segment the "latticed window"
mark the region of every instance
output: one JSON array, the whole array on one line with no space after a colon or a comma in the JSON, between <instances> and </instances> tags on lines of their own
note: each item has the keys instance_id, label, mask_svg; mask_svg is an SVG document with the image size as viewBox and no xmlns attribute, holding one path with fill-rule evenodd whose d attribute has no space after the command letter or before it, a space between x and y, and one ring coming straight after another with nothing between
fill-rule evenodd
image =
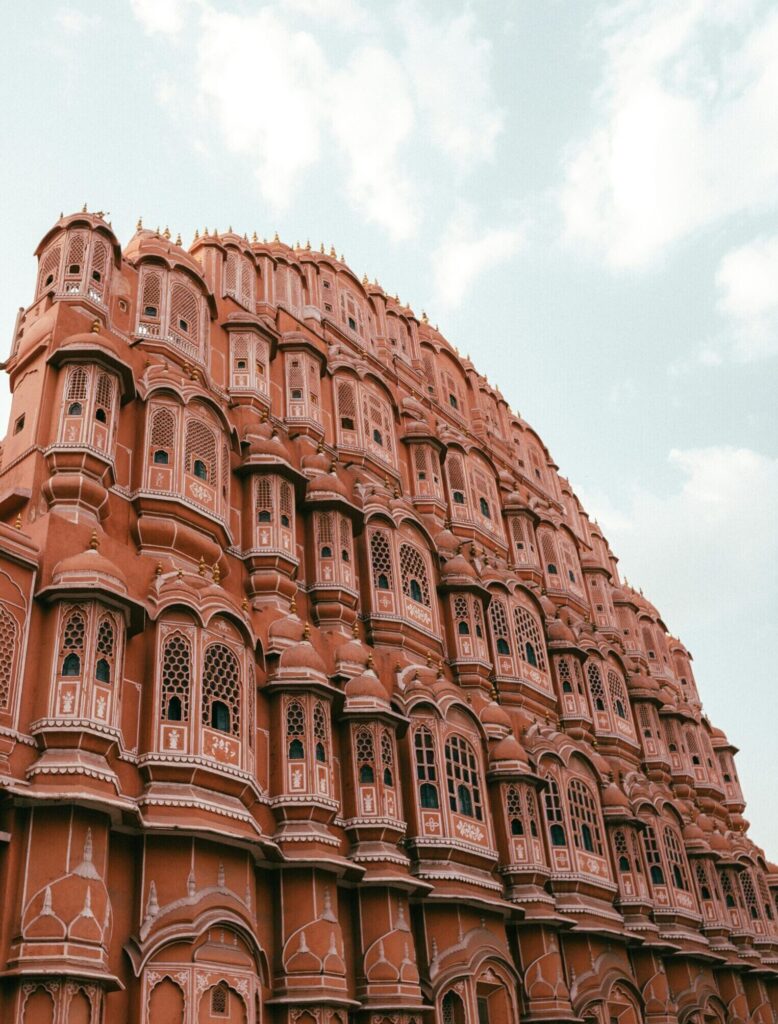
<instances>
[{"instance_id":1,"label":"latticed window","mask_svg":"<svg viewBox=\"0 0 778 1024\"><path fill-rule=\"evenodd\" d=\"M544 671L546 670L546 661L544 645L542 640L537 622L532 614L525 608L518 606L513 610L514 625L518 650L521 658L527 663Z\"/></svg>"},{"instance_id":2,"label":"latticed window","mask_svg":"<svg viewBox=\"0 0 778 1024\"><path fill-rule=\"evenodd\" d=\"M185 455L187 472L214 486L217 479L217 448L215 432L202 421L190 418L186 425Z\"/></svg>"},{"instance_id":3,"label":"latticed window","mask_svg":"<svg viewBox=\"0 0 778 1024\"><path fill-rule=\"evenodd\" d=\"M439 807L439 800L437 782L437 771L434 740L428 728L421 727L414 733L414 750L417 780L419 784L419 797L422 808L431 808L435 809Z\"/></svg>"},{"instance_id":4,"label":"latticed window","mask_svg":"<svg viewBox=\"0 0 778 1024\"><path fill-rule=\"evenodd\" d=\"M662 866L662 860L654 828L650 825L646 825L642 835L646 860L649 867L649 872L652 883L661 885L665 884L664 872Z\"/></svg>"},{"instance_id":5,"label":"latticed window","mask_svg":"<svg viewBox=\"0 0 778 1024\"><path fill-rule=\"evenodd\" d=\"M625 694L623 681L615 671L610 670L607 675L608 686L613 710L618 717L624 720L628 720L627 707L627 699Z\"/></svg>"},{"instance_id":6,"label":"latticed window","mask_svg":"<svg viewBox=\"0 0 778 1024\"><path fill-rule=\"evenodd\" d=\"M18 628L16 620L4 607L0 606L0 709L5 710L9 708L12 689L15 654L18 642Z\"/></svg>"},{"instance_id":7,"label":"latticed window","mask_svg":"<svg viewBox=\"0 0 778 1024\"><path fill-rule=\"evenodd\" d=\"M407 543L401 543L399 553L402 588L404 594L413 600L430 608L430 592L426 565L423 556L415 546Z\"/></svg>"},{"instance_id":8,"label":"latticed window","mask_svg":"<svg viewBox=\"0 0 778 1024\"><path fill-rule=\"evenodd\" d=\"M80 610L75 609L67 616L62 633L62 639L60 648L61 676L81 676L84 654L86 623L85 616Z\"/></svg>"},{"instance_id":9,"label":"latticed window","mask_svg":"<svg viewBox=\"0 0 778 1024\"><path fill-rule=\"evenodd\" d=\"M188 639L182 634L177 632L167 637L164 644L162 661L161 716L162 720L188 722L191 679L191 648Z\"/></svg>"},{"instance_id":10,"label":"latticed window","mask_svg":"<svg viewBox=\"0 0 778 1024\"><path fill-rule=\"evenodd\" d=\"M587 666L587 675L593 707L598 711L606 711L604 687L599 667L595 662L589 662Z\"/></svg>"},{"instance_id":11,"label":"latticed window","mask_svg":"<svg viewBox=\"0 0 778 1024\"><path fill-rule=\"evenodd\" d=\"M675 888L688 891L689 883L684 856L682 850L681 841L672 826L666 825L663 831L664 847Z\"/></svg>"},{"instance_id":12,"label":"latticed window","mask_svg":"<svg viewBox=\"0 0 778 1024\"><path fill-rule=\"evenodd\" d=\"M451 810L463 815L482 820L483 814L477 758L471 745L463 738L454 734L448 738L445 745L446 767L449 801Z\"/></svg>"},{"instance_id":13,"label":"latticed window","mask_svg":"<svg viewBox=\"0 0 778 1024\"><path fill-rule=\"evenodd\" d=\"M394 752L391 735L388 729L384 729L381 734L381 760L384 786L394 786Z\"/></svg>"},{"instance_id":14,"label":"latticed window","mask_svg":"<svg viewBox=\"0 0 778 1024\"><path fill-rule=\"evenodd\" d=\"M626 836L622 830L617 830L613 836L613 842L617 865L619 872L623 873L631 871L631 867Z\"/></svg>"},{"instance_id":15,"label":"latticed window","mask_svg":"<svg viewBox=\"0 0 778 1024\"><path fill-rule=\"evenodd\" d=\"M176 419L172 411L165 408L154 410L152 417L150 432L150 439L151 459L154 464L161 465L167 465L171 463L175 450L177 428Z\"/></svg>"},{"instance_id":16,"label":"latticed window","mask_svg":"<svg viewBox=\"0 0 778 1024\"><path fill-rule=\"evenodd\" d=\"M114 650L114 624L108 616L102 618L99 624L97 634L95 670L95 677L97 681L109 685L113 680Z\"/></svg>"},{"instance_id":17,"label":"latticed window","mask_svg":"<svg viewBox=\"0 0 778 1024\"><path fill-rule=\"evenodd\" d=\"M355 738L357 769L358 779L361 784L371 784L375 782L375 755L373 734L368 728L360 728L357 732Z\"/></svg>"},{"instance_id":18,"label":"latticed window","mask_svg":"<svg viewBox=\"0 0 778 1024\"><path fill-rule=\"evenodd\" d=\"M602 838L600 828L596 801L588 787L580 779L572 779L568 786L568 797L574 845L579 849L599 855L603 854Z\"/></svg>"},{"instance_id":19,"label":"latticed window","mask_svg":"<svg viewBox=\"0 0 778 1024\"><path fill-rule=\"evenodd\" d=\"M515 786L510 786L507 791L506 807L508 818L510 833L515 836L520 836L525 834L525 827L523 817L523 810L520 790Z\"/></svg>"},{"instance_id":20,"label":"latticed window","mask_svg":"<svg viewBox=\"0 0 778 1024\"><path fill-rule=\"evenodd\" d=\"M544 794L546 818L548 825L552 846L566 846L566 841L561 796L557 782L552 776L546 776L546 789Z\"/></svg>"},{"instance_id":21,"label":"latticed window","mask_svg":"<svg viewBox=\"0 0 778 1024\"><path fill-rule=\"evenodd\" d=\"M448 478L451 500L454 505L463 506L468 504L468 499L465 472L462 456L454 453L448 453L445 464Z\"/></svg>"},{"instance_id":22,"label":"latticed window","mask_svg":"<svg viewBox=\"0 0 778 1024\"><path fill-rule=\"evenodd\" d=\"M372 580L374 588L378 590L393 590L394 586L392 566L392 558L390 540L385 530L374 530L370 536L370 545Z\"/></svg>"},{"instance_id":23,"label":"latticed window","mask_svg":"<svg viewBox=\"0 0 778 1024\"><path fill-rule=\"evenodd\" d=\"M306 717L303 705L298 700L293 700L288 703L286 710L286 736L288 759L293 760L302 760L305 756Z\"/></svg>"},{"instance_id":24,"label":"latticed window","mask_svg":"<svg viewBox=\"0 0 778 1024\"><path fill-rule=\"evenodd\" d=\"M489 606L490 623L497 653L506 656L510 656L511 652L509 631L506 607L503 601L494 597Z\"/></svg>"},{"instance_id":25,"label":"latticed window","mask_svg":"<svg viewBox=\"0 0 778 1024\"><path fill-rule=\"evenodd\" d=\"M744 868L738 872L738 876L743 896L745 907L752 920L757 920L759 917L759 906L751 872L748 869Z\"/></svg>"},{"instance_id":26,"label":"latticed window","mask_svg":"<svg viewBox=\"0 0 778 1024\"><path fill-rule=\"evenodd\" d=\"M238 659L229 647L220 643L212 643L206 648L204 660L202 692L202 721L204 725L240 738L240 671Z\"/></svg>"},{"instance_id":27,"label":"latticed window","mask_svg":"<svg viewBox=\"0 0 778 1024\"><path fill-rule=\"evenodd\" d=\"M317 702L314 707L313 712L313 725L315 749L315 758L318 762L325 763L328 761L328 739L327 716L321 702Z\"/></svg>"}]
</instances>

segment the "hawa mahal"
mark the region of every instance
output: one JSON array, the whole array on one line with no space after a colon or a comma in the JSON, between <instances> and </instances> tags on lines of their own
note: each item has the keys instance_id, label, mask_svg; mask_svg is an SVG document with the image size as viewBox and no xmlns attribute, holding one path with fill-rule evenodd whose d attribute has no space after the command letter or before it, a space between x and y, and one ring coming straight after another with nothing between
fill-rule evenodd
<instances>
[{"instance_id":1,"label":"hawa mahal","mask_svg":"<svg viewBox=\"0 0 778 1024\"><path fill-rule=\"evenodd\" d=\"M40 243L34 301L19 313L6 368L13 396L0 473L0 1020L28 1024L542 1024L774 1024L778 1018L778 869L749 838L732 742L703 715L689 653L649 601L619 578L616 559L535 432L428 320L351 270L333 251L205 230L187 250L166 232L139 229L124 250L101 213L62 216Z\"/></svg>"}]
</instances>

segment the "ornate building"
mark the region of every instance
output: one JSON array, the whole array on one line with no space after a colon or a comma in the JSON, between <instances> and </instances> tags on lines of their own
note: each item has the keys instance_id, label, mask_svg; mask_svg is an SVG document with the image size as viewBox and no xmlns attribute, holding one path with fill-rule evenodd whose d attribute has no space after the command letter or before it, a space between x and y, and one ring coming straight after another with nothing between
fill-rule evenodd
<instances>
[{"instance_id":1,"label":"ornate building","mask_svg":"<svg viewBox=\"0 0 778 1024\"><path fill-rule=\"evenodd\" d=\"M703 715L688 651L667 630L655 606L619 579L615 557L532 429L429 322L322 250L205 231L188 249L140 226L124 252L103 216L85 212L60 219L41 242L34 301L18 318L8 362L13 402L0 475L0 1020L40 1024L243 1022L253 1024L502 1024L519 1020L611 1024L774 1024L778 1017L778 870L749 839L732 744Z\"/></svg>"}]
</instances>

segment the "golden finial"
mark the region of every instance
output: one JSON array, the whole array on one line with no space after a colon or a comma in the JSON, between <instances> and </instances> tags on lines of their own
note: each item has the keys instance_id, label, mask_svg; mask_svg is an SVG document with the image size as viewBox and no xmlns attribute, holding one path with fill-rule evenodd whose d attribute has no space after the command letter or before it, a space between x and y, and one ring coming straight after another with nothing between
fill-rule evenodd
<instances>
[{"instance_id":1,"label":"golden finial","mask_svg":"<svg viewBox=\"0 0 778 1024\"><path fill-rule=\"evenodd\" d=\"M99 333L101 326L100 320L96 318L93 322L91 328L91 333Z\"/></svg>"},{"instance_id":2,"label":"golden finial","mask_svg":"<svg viewBox=\"0 0 778 1024\"><path fill-rule=\"evenodd\" d=\"M162 575L163 571L163 567L161 561L157 561L155 569L155 575L158 577Z\"/></svg>"},{"instance_id":3,"label":"golden finial","mask_svg":"<svg viewBox=\"0 0 778 1024\"><path fill-rule=\"evenodd\" d=\"M143 227L142 218L142 216L139 216L136 226L136 231L141 231Z\"/></svg>"},{"instance_id":4,"label":"golden finial","mask_svg":"<svg viewBox=\"0 0 778 1024\"><path fill-rule=\"evenodd\" d=\"M303 639L308 642L310 639L311 632L309 623L306 621L303 632Z\"/></svg>"},{"instance_id":5,"label":"golden finial","mask_svg":"<svg viewBox=\"0 0 778 1024\"><path fill-rule=\"evenodd\" d=\"M86 203L84 203L82 209L82 213L86 213L88 212Z\"/></svg>"},{"instance_id":6,"label":"golden finial","mask_svg":"<svg viewBox=\"0 0 778 1024\"><path fill-rule=\"evenodd\" d=\"M181 246L182 244L182 240L180 232L178 232L176 238L176 245Z\"/></svg>"},{"instance_id":7,"label":"golden finial","mask_svg":"<svg viewBox=\"0 0 778 1024\"><path fill-rule=\"evenodd\" d=\"M91 537L89 546L91 550L97 551L99 548L99 541L97 531L93 530Z\"/></svg>"},{"instance_id":8,"label":"golden finial","mask_svg":"<svg viewBox=\"0 0 778 1024\"><path fill-rule=\"evenodd\" d=\"M257 232L253 231L252 238L252 242L257 244L258 240Z\"/></svg>"},{"instance_id":9,"label":"golden finial","mask_svg":"<svg viewBox=\"0 0 778 1024\"><path fill-rule=\"evenodd\" d=\"M21 513L17 513L17 516L15 522L15 529L21 532L22 526L22 520Z\"/></svg>"},{"instance_id":10,"label":"golden finial","mask_svg":"<svg viewBox=\"0 0 778 1024\"><path fill-rule=\"evenodd\" d=\"M278 231L275 231L273 241L276 243L280 243L280 240Z\"/></svg>"},{"instance_id":11,"label":"golden finial","mask_svg":"<svg viewBox=\"0 0 778 1024\"><path fill-rule=\"evenodd\" d=\"M311 244L310 239L307 239L306 242L305 247L305 251L311 252Z\"/></svg>"},{"instance_id":12,"label":"golden finial","mask_svg":"<svg viewBox=\"0 0 778 1024\"><path fill-rule=\"evenodd\" d=\"M220 582L221 574L220 568L218 562L212 566L212 577L214 582L218 584Z\"/></svg>"},{"instance_id":13,"label":"golden finial","mask_svg":"<svg viewBox=\"0 0 778 1024\"><path fill-rule=\"evenodd\" d=\"M424 324L428 324L429 322L428 316L426 313L426 311L422 311L422 315L421 319Z\"/></svg>"},{"instance_id":14,"label":"golden finial","mask_svg":"<svg viewBox=\"0 0 778 1024\"><path fill-rule=\"evenodd\" d=\"M206 564L205 559L202 554L199 562L198 573L201 577L205 576L206 568Z\"/></svg>"},{"instance_id":15,"label":"golden finial","mask_svg":"<svg viewBox=\"0 0 778 1024\"><path fill-rule=\"evenodd\" d=\"M197 227L195 230L194 236L195 240L198 240L200 236L199 234L199 230Z\"/></svg>"}]
</instances>

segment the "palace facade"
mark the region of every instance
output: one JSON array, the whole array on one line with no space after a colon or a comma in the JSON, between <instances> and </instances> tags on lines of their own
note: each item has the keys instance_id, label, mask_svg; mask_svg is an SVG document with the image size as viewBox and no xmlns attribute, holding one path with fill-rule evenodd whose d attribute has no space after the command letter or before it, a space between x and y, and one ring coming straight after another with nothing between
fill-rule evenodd
<instances>
[{"instance_id":1,"label":"palace facade","mask_svg":"<svg viewBox=\"0 0 778 1024\"><path fill-rule=\"evenodd\" d=\"M515 1021L602 1024L774 1024L778 1018L778 870L749 839L732 743L703 714L689 653L649 601L619 578L616 559L534 431L427 320L323 250L206 231L189 248L141 225L124 251L101 214L83 212L59 220L40 243L34 301L19 314L7 364L13 399L0 476L0 1020L39 1024L195 1024L508 1024Z\"/></svg>"}]
</instances>

